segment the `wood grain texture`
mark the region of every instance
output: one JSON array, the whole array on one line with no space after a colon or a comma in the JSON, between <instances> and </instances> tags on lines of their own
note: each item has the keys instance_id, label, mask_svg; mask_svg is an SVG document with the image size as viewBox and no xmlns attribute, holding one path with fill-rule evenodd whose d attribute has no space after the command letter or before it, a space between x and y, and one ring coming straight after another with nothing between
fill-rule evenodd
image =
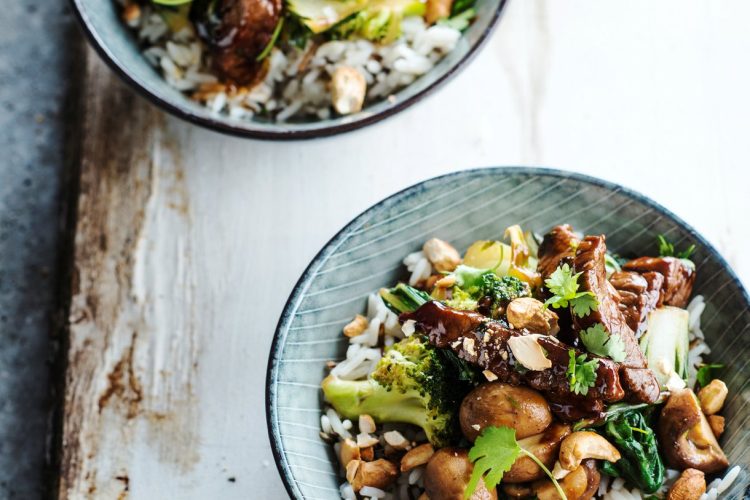
<instances>
[{"instance_id":1,"label":"wood grain texture","mask_svg":"<svg viewBox=\"0 0 750 500\"><path fill-rule=\"evenodd\" d=\"M88 54L86 108L82 121L83 157L76 241L60 491L61 498L284 498L265 431L264 380L267 355L276 321L295 280L320 247L353 216L385 196L425 178L472 166L528 164L556 166L602 177L644 192L694 225L725 254L747 284L750 280L750 261L743 256L750 242L746 229L750 203L746 190L750 145L744 136L750 115L747 20L750 8L747 2L631 2L626 10L620 2L538 1L511 2L495 36L473 64L436 95L384 123L348 135L309 142L271 143L224 137L169 118L123 87L93 54Z\"/></svg>"}]
</instances>

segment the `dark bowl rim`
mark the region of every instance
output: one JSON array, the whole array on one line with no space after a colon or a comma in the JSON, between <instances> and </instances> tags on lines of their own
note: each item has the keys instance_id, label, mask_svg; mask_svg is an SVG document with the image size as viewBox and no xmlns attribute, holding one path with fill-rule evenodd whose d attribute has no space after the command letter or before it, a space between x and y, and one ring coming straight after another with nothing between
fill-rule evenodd
<instances>
[{"instance_id":1,"label":"dark bowl rim","mask_svg":"<svg viewBox=\"0 0 750 500\"><path fill-rule=\"evenodd\" d=\"M477 43L470 47L467 53L448 70L424 89L410 97L391 106L376 114L370 115L357 121L308 130L271 131L259 129L251 129L234 125L225 119L215 119L195 114L155 95L125 70L97 33L96 27L86 14L83 0L69 0L72 9L89 41L99 55L116 75L139 94L158 107L181 119L204 128L232 136L246 138L283 141L322 138L356 130L381 121L406 109L428 96L463 70L486 44L504 12L508 0L500 0L487 27L480 35Z\"/></svg>"},{"instance_id":2,"label":"dark bowl rim","mask_svg":"<svg viewBox=\"0 0 750 500\"><path fill-rule=\"evenodd\" d=\"M500 167L483 167L456 171L423 180L398 191L386 197L364 210L356 216L323 245L305 269L293 288L284 306L275 330L268 358L266 375L265 404L267 430L275 463L285 488L291 499L295 497L292 485L292 481L283 468L281 447L272 424L272 376L277 365L282 330L286 327L297 299L311 280L312 272L326 257L326 251L346 233L372 212L395 200L421 188L426 184L445 179L456 179L478 175L501 174L520 174L572 179L611 191L616 190L653 209L676 224L694 239L727 273L730 279L738 289L747 307L750 307L750 296L732 268L714 246L688 223L665 207L647 196L635 190L610 181L587 175L555 168L516 166L502 166Z\"/></svg>"}]
</instances>

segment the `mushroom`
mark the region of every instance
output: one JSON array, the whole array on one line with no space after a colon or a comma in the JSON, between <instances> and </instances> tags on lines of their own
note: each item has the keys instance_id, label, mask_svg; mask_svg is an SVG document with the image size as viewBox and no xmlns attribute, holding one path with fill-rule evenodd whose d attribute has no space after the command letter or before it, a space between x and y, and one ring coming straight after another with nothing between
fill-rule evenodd
<instances>
[{"instance_id":1,"label":"mushroom","mask_svg":"<svg viewBox=\"0 0 750 500\"><path fill-rule=\"evenodd\" d=\"M667 496L667 500L698 500L706 492L706 485L704 473L693 468L684 470L680 476L670 489Z\"/></svg>"},{"instance_id":2,"label":"mushroom","mask_svg":"<svg viewBox=\"0 0 750 500\"><path fill-rule=\"evenodd\" d=\"M559 459L561 467L569 471L574 471L581 463L584 459L599 459L606 460L610 462L617 462L621 457L620 452L610 443L603 437L591 431L579 431L571 434L563 440L560 448Z\"/></svg>"},{"instance_id":3,"label":"mushroom","mask_svg":"<svg viewBox=\"0 0 750 500\"><path fill-rule=\"evenodd\" d=\"M699 391L697 396L702 410L705 415L712 415L719 412L723 406L728 393L728 389L725 383L718 379L714 379Z\"/></svg>"},{"instance_id":4,"label":"mushroom","mask_svg":"<svg viewBox=\"0 0 750 500\"><path fill-rule=\"evenodd\" d=\"M503 493L508 497L512 499L520 499L532 497L534 496L534 492L529 484L512 484L508 483L503 479L502 485Z\"/></svg>"},{"instance_id":5,"label":"mushroom","mask_svg":"<svg viewBox=\"0 0 750 500\"><path fill-rule=\"evenodd\" d=\"M526 329L532 332L541 333L549 335L555 335L559 332L558 319L558 315L545 306L541 301L530 297L522 297L514 300L509 303L506 310L507 320L517 329Z\"/></svg>"},{"instance_id":6,"label":"mushroom","mask_svg":"<svg viewBox=\"0 0 750 500\"><path fill-rule=\"evenodd\" d=\"M467 439L472 442L479 436L484 428L491 426L505 426L515 429L517 439L522 439L542 432L552 423L552 416L547 402L540 393L527 387L515 386L498 382L490 382L481 385L474 389L464 398L459 411L459 418L462 432Z\"/></svg>"},{"instance_id":7,"label":"mushroom","mask_svg":"<svg viewBox=\"0 0 750 500\"><path fill-rule=\"evenodd\" d=\"M434 453L427 465L423 476L425 491L431 500L464 500L465 490L470 478L474 466L469 460L467 450L456 448L444 448ZM489 490L481 478L469 500L497 500L497 494L495 489Z\"/></svg>"},{"instance_id":8,"label":"mushroom","mask_svg":"<svg viewBox=\"0 0 750 500\"><path fill-rule=\"evenodd\" d=\"M432 238L425 242L423 246L423 252L435 269L440 272L453 272L461 262L461 258L459 253L453 246L446 242L437 238Z\"/></svg>"},{"instance_id":9,"label":"mushroom","mask_svg":"<svg viewBox=\"0 0 750 500\"><path fill-rule=\"evenodd\" d=\"M660 442L664 444L663 449L667 461L671 467L679 469L695 468L705 473L715 472L728 467L728 459L720 447L705 416L702 412L695 394L689 389L682 389L671 394L662 411L658 425L658 433Z\"/></svg>"},{"instance_id":10,"label":"mushroom","mask_svg":"<svg viewBox=\"0 0 750 500\"><path fill-rule=\"evenodd\" d=\"M562 441L571 431L571 426L554 422L542 433L519 440L519 445L537 457L547 468L551 469L556 459ZM546 474L529 456L519 456L513 464L509 471L504 474L502 479L503 483L521 483L541 479Z\"/></svg>"},{"instance_id":11,"label":"mushroom","mask_svg":"<svg viewBox=\"0 0 750 500\"><path fill-rule=\"evenodd\" d=\"M346 476L347 480L352 486L355 492L359 492L363 487L368 486L381 489L386 489L394 483L398 475L398 470L392 462L384 459L380 459L369 462L360 460L351 460L346 467Z\"/></svg>"},{"instance_id":12,"label":"mushroom","mask_svg":"<svg viewBox=\"0 0 750 500\"><path fill-rule=\"evenodd\" d=\"M597 469L595 460L590 459L585 461L566 476L560 483L561 488L568 500L587 500L592 499L599 486L601 476ZM538 500L559 500L560 497L552 482L548 480L534 482L533 489L537 496Z\"/></svg>"}]
</instances>

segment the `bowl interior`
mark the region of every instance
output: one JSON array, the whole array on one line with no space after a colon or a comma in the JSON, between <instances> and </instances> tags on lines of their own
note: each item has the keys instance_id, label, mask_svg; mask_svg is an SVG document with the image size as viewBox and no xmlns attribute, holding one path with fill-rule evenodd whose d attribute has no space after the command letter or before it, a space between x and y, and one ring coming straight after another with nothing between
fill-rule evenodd
<instances>
[{"instance_id":1,"label":"bowl interior","mask_svg":"<svg viewBox=\"0 0 750 500\"><path fill-rule=\"evenodd\" d=\"M727 418L727 429L721 441L731 463L743 466L741 474L724 498L741 498L750 480L747 472L750 461L748 436L748 364L750 357L750 313L747 294L725 262L703 238L663 208L640 195L598 180L556 171L518 168L471 170L430 180L398 193L363 213L328 243L300 279L282 314L269 360L267 404L269 431L279 469L292 497L338 499L338 465L330 447L319 439L321 399L319 384L325 375L324 362L343 359L347 344L343 339L340 328L365 309L366 295L403 277L402 257L420 248L425 239L434 236L450 241L462 251L476 239L499 238L506 226L517 224L540 233L559 223L570 223L585 234L606 234L609 247L624 255L655 251L655 235L662 234L679 247L695 242L697 273L695 293L704 295L707 305L702 317L702 328L713 351L708 359L727 363L723 376L729 387L729 397L723 413Z\"/></svg>"},{"instance_id":2,"label":"bowl interior","mask_svg":"<svg viewBox=\"0 0 750 500\"><path fill-rule=\"evenodd\" d=\"M378 120L410 105L449 77L468 59L487 37L498 19L506 0L477 0L478 17L462 38L455 50L442 59L430 72L395 94L395 99L381 101L354 115L304 123L276 123L265 120L241 120L211 112L203 106L193 101L169 85L141 54L132 32L119 18L118 8L114 0L71 0L88 34L99 52L120 76L143 92L157 104L182 117L198 124L233 134L270 138L312 137L332 134L360 127Z\"/></svg>"}]
</instances>

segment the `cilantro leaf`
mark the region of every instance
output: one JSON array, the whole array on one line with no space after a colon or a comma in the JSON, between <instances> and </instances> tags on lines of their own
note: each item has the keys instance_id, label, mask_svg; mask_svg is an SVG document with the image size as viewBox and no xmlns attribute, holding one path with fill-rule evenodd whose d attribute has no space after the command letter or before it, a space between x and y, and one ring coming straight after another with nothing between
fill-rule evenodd
<instances>
[{"instance_id":1,"label":"cilantro leaf","mask_svg":"<svg viewBox=\"0 0 750 500\"><path fill-rule=\"evenodd\" d=\"M657 238L659 255L663 257L666 256L673 256L678 258L688 260L695 250L696 246L692 244L686 249L680 252L677 252L673 244L667 240L662 234L656 236Z\"/></svg>"},{"instance_id":2,"label":"cilantro leaf","mask_svg":"<svg viewBox=\"0 0 750 500\"><path fill-rule=\"evenodd\" d=\"M587 357L585 353L577 356L574 349L569 350L569 363L566 373L571 389L575 394L586 395L589 388L595 386L597 375L596 370L598 366L598 360L594 359L586 361Z\"/></svg>"},{"instance_id":3,"label":"cilantro leaf","mask_svg":"<svg viewBox=\"0 0 750 500\"><path fill-rule=\"evenodd\" d=\"M475 491L480 479L484 476L484 482L488 490L493 491L501 481L505 472L509 470L519 455L526 456L538 465L552 481L561 499L567 500L565 493L550 471L540 459L523 447L516 441L514 429L503 426L491 426L485 428L482 433L475 441L468 454L469 460L474 463L473 470L464 492L464 498L469 499Z\"/></svg>"},{"instance_id":4,"label":"cilantro leaf","mask_svg":"<svg viewBox=\"0 0 750 500\"><path fill-rule=\"evenodd\" d=\"M581 318L598 309L598 302L595 296L590 292L579 292L570 302L574 314Z\"/></svg>"},{"instance_id":5,"label":"cilantro leaf","mask_svg":"<svg viewBox=\"0 0 750 500\"><path fill-rule=\"evenodd\" d=\"M720 363L714 364L704 364L700 366L698 370L696 375L696 379L698 383L702 388L709 384L712 380L716 378L716 372L721 369L725 367L725 365Z\"/></svg>"},{"instance_id":6,"label":"cilantro leaf","mask_svg":"<svg viewBox=\"0 0 750 500\"><path fill-rule=\"evenodd\" d=\"M564 264L555 270L545 282L546 286L554 295L545 302L545 306L550 306L554 308L558 308L571 306L574 314L580 317L586 316L593 310L597 310L598 306L598 302L595 296L590 292L578 292L578 278L582 273L573 274L568 264Z\"/></svg>"},{"instance_id":7,"label":"cilantro leaf","mask_svg":"<svg viewBox=\"0 0 750 500\"><path fill-rule=\"evenodd\" d=\"M622 339L619 335L613 335L608 333L601 324L598 323L580 333L580 337L589 352L601 356L607 357L617 362L623 362L626 356L624 343Z\"/></svg>"},{"instance_id":8,"label":"cilantro leaf","mask_svg":"<svg viewBox=\"0 0 750 500\"><path fill-rule=\"evenodd\" d=\"M507 427L487 427L476 440L468 455L469 459L475 464L464 494L465 498L469 498L474 492L480 479L484 476L484 482L489 490L494 489L502 478L503 474L509 470L522 450L515 439L515 430Z\"/></svg>"}]
</instances>

